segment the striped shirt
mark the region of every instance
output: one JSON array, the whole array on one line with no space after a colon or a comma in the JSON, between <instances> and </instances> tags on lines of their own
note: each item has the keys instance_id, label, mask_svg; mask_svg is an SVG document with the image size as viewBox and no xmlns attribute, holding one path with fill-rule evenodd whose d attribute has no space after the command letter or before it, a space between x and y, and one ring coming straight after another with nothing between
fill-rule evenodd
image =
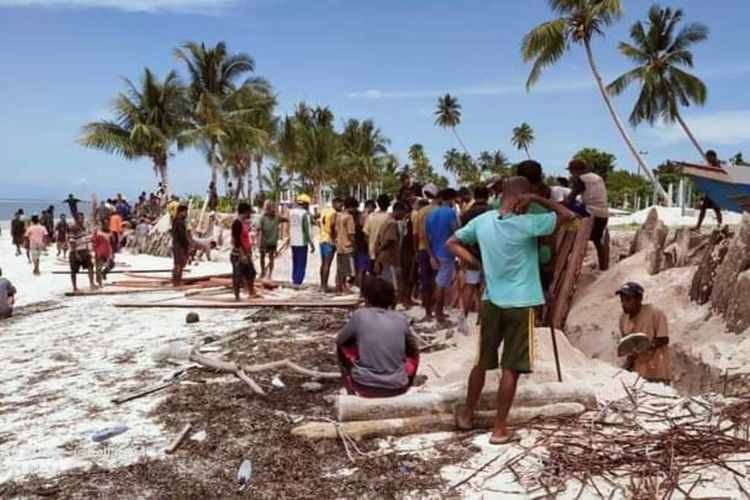
<instances>
[{"instance_id":1,"label":"striped shirt","mask_svg":"<svg viewBox=\"0 0 750 500\"><path fill-rule=\"evenodd\" d=\"M74 253L77 252L89 251L90 245L90 237L87 231L83 228L74 225L70 227L68 239L69 239L70 251Z\"/></svg>"}]
</instances>

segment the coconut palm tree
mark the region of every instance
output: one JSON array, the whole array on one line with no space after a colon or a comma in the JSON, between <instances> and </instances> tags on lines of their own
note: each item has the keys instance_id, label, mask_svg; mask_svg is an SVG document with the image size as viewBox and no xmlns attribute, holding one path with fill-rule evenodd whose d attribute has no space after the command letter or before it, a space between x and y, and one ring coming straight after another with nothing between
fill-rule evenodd
<instances>
[{"instance_id":1,"label":"coconut palm tree","mask_svg":"<svg viewBox=\"0 0 750 500\"><path fill-rule=\"evenodd\" d=\"M124 79L127 89L116 97L111 108L116 120L104 120L84 125L78 143L84 146L101 150L120 155L130 160L146 157L151 159L155 173L159 176L165 189L169 190L168 161L171 149L175 144L178 137L187 125L189 106L182 83L175 72L169 72L162 82L146 67L138 87L127 79Z\"/></svg>"},{"instance_id":2,"label":"coconut palm tree","mask_svg":"<svg viewBox=\"0 0 750 500\"><path fill-rule=\"evenodd\" d=\"M284 177L284 169L282 165L278 163L275 163L268 169L267 174L262 177L263 182L268 188L268 199L274 200L275 202L279 202L283 193L290 185L289 179Z\"/></svg>"},{"instance_id":3,"label":"coconut palm tree","mask_svg":"<svg viewBox=\"0 0 750 500\"><path fill-rule=\"evenodd\" d=\"M350 187L369 184L377 180L387 162L388 151L387 146L390 141L384 137L380 129L375 126L372 120L359 121L351 118L346 123L340 138L341 156L340 160L342 168L338 169L339 177L338 181L339 187Z\"/></svg>"},{"instance_id":4,"label":"coconut palm tree","mask_svg":"<svg viewBox=\"0 0 750 500\"><path fill-rule=\"evenodd\" d=\"M656 4L649 9L647 25L639 21L632 25L630 32L632 43L620 42L619 47L621 53L636 64L635 68L623 74L606 88L612 96L620 95L631 83L637 82L640 87L640 93L629 119L634 127L646 120L652 126L657 119L661 119L668 123L678 122L702 157L706 157L704 152L680 113L680 106L688 107L692 104L704 105L707 95L707 87L700 79L685 70L693 67L693 57L690 46L707 38L708 30L705 25L698 23L688 24L678 31L678 26L683 17L683 10L662 9Z\"/></svg>"},{"instance_id":5,"label":"coconut palm tree","mask_svg":"<svg viewBox=\"0 0 750 500\"><path fill-rule=\"evenodd\" d=\"M528 158L530 159L529 147L532 145L535 140L534 132L531 126L528 123L524 122L513 129L512 142L518 150L524 150Z\"/></svg>"},{"instance_id":6,"label":"coconut palm tree","mask_svg":"<svg viewBox=\"0 0 750 500\"><path fill-rule=\"evenodd\" d=\"M426 155L422 144L412 144L409 149L408 156L411 163L409 170L411 175L415 181L423 184L429 182L433 182L435 179L435 173L430 163L429 159Z\"/></svg>"},{"instance_id":7,"label":"coconut palm tree","mask_svg":"<svg viewBox=\"0 0 750 500\"><path fill-rule=\"evenodd\" d=\"M550 7L559 17L541 24L526 34L522 41L522 57L525 62L533 62L526 86L528 90L539 81L542 70L555 64L572 45L583 45L588 63L606 106L618 130L643 173L652 183L662 199L670 206L671 201L662 187L655 179L651 170L630 136L613 105L605 86L594 57L591 42L594 35L603 35L604 29L617 21L622 16L622 7L621 0L547 0Z\"/></svg>"},{"instance_id":8,"label":"coconut palm tree","mask_svg":"<svg viewBox=\"0 0 750 500\"><path fill-rule=\"evenodd\" d=\"M509 172L510 163L506 155L501 150L496 150L494 151L483 151L478 158L478 166L482 175L509 175L510 171Z\"/></svg>"},{"instance_id":9,"label":"coconut palm tree","mask_svg":"<svg viewBox=\"0 0 750 500\"><path fill-rule=\"evenodd\" d=\"M208 48L202 43L190 42L174 51L175 57L185 63L191 80L189 94L193 109L194 128L191 134L185 137L184 143L196 143L208 150L211 169L211 179L215 184L219 166L217 151L219 142L228 132L228 118L225 101L237 91L239 86L252 85L252 81L241 82L243 76L254 71L255 65L253 59L245 54L229 54L225 42L219 42L214 48Z\"/></svg>"},{"instance_id":10,"label":"coconut palm tree","mask_svg":"<svg viewBox=\"0 0 750 500\"><path fill-rule=\"evenodd\" d=\"M301 103L295 113L300 161L299 166L302 177L314 190L318 203L323 202L322 191L324 184L330 180L335 172L338 159L339 145L339 138L333 127L334 116L329 107L310 108Z\"/></svg>"},{"instance_id":11,"label":"coconut palm tree","mask_svg":"<svg viewBox=\"0 0 750 500\"><path fill-rule=\"evenodd\" d=\"M461 106L458 102L457 98L448 93L443 96L438 98L438 102L437 109L434 114L436 117L435 124L443 128L451 128L464 151L468 154L469 152L466 146L458 133L457 128L461 121Z\"/></svg>"}]
</instances>

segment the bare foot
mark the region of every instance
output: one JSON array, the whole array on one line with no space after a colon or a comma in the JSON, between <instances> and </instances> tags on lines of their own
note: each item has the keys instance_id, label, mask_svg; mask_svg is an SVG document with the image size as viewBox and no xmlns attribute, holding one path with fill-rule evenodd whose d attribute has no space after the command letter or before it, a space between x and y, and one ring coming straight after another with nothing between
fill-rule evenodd
<instances>
[{"instance_id":1,"label":"bare foot","mask_svg":"<svg viewBox=\"0 0 750 500\"><path fill-rule=\"evenodd\" d=\"M463 431L470 431L473 427L472 425L473 415L467 414L466 408L461 408L457 407L454 414L454 419L457 429Z\"/></svg>"}]
</instances>

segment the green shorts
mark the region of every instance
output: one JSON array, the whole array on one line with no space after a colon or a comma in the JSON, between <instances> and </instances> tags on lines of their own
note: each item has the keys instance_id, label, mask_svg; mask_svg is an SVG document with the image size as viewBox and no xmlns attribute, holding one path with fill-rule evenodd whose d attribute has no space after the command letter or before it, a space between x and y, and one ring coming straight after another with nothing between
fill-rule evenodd
<instances>
[{"instance_id":1,"label":"green shorts","mask_svg":"<svg viewBox=\"0 0 750 500\"><path fill-rule=\"evenodd\" d=\"M535 320L533 308L501 308L486 300L482 305L481 320L481 330L479 342L479 350L475 365L486 370L493 370L500 367L522 373L529 373L533 370ZM503 345L502 360L498 361L498 349Z\"/></svg>"}]
</instances>

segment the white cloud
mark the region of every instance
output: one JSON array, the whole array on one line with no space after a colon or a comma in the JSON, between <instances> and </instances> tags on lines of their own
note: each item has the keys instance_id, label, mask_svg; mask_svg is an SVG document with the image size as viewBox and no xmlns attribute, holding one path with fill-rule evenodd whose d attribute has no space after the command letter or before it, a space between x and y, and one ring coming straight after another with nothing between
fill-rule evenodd
<instances>
[{"instance_id":1,"label":"white cloud","mask_svg":"<svg viewBox=\"0 0 750 500\"><path fill-rule=\"evenodd\" d=\"M737 110L739 111L728 111L699 115L688 116L684 117L688 126L699 141L718 145L729 146L750 143L750 111ZM650 139L663 145L670 145L689 141L688 137L679 125L671 125L659 124L647 130L646 134Z\"/></svg>"},{"instance_id":2,"label":"white cloud","mask_svg":"<svg viewBox=\"0 0 750 500\"><path fill-rule=\"evenodd\" d=\"M388 91L375 89L347 93L347 98L376 100L383 99L435 98L447 92L461 96L521 95L526 93L525 81L514 84L497 84L464 86L439 90L435 89L400 90ZM587 78L578 80L551 82L542 82L532 89L532 93L556 93L573 92L594 88L594 79Z\"/></svg>"},{"instance_id":3,"label":"white cloud","mask_svg":"<svg viewBox=\"0 0 750 500\"><path fill-rule=\"evenodd\" d=\"M238 0L0 0L0 7L57 7L80 8L105 8L136 12L146 12L151 13L161 11L200 13L207 13L216 12L235 4Z\"/></svg>"}]
</instances>

